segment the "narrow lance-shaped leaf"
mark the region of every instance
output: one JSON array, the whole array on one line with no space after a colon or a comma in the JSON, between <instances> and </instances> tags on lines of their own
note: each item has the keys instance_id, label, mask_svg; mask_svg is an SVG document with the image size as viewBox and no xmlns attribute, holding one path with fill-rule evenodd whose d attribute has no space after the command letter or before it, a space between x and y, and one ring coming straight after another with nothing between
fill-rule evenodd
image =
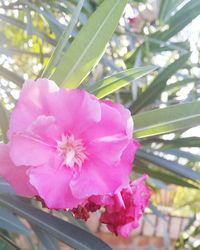
<instances>
[{"instance_id":1,"label":"narrow lance-shaped leaf","mask_svg":"<svg viewBox=\"0 0 200 250\"><path fill-rule=\"evenodd\" d=\"M76 8L75 9L70 21L69 25L65 28L61 37L59 40L59 41L46 67L43 72L42 76L45 77L49 77L53 71L53 70L58 63L61 58L63 54L63 52L67 44L69 38L78 20L80 12L84 2L84 0L80 0Z\"/></svg>"},{"instance_id":2,"label":"narrow lance-shaped leaf","mask_svg":"<svg viewBox=\"0 0 200 250\"><path fill-rule=\"evenodd\" d=\"M143 138L172 132L196 126L200 124L200 101L196 101L194 102L174 105L166 108L153 110L151 111L141 113L133 116L135 124L135 128L134 133L135 137L139 138Z\"/></svg>"},{"instance_id":3,"label":"narrow lance-shaped leaf","mask_svg":"<svg viewBox=\"0 0 200 250\"><path fill-rule=\"evenodd\" d=\"M163 24L171 17L172 13L176 10L177 6L179 6L182 1L183 3L183 0L171 0L165 1L167 0L161 0L161 2L159 14L159 19L162 24Z\"/></svg>"},{"instance_id":4,"label":"narrow lance-shaped leaf","mask_svg":"<svg viewBox=\"0 0 200 250\"><path fill-rule=\"evenodd\" d=\"M131 109L133 114L135 114L136 113L147 105L155 101L155 100L161 92L165 89L167 80L173 75L175 74L177 70L178 70L184 66L188 59L190 54L185 54L178 59L160 72L156 78L152 81L150 85L146 90L146 91L141 94L133 104L130 108Z\"/></svg>"},{"instance_id":5,"label":"narrow lance-shaped leaf","mask_svg":"<svg viewBox=\"0 0 200 250\"><path fill-rule=\"evenodd\" d=\"M3 244L3 246L3 249L6 250L4 249L8 250L7 249L11 250L12 248L12 250L17 249L15 250L20 250L22 249L18 247L14 241L10 239L7 235L4 234L0 231L0 246L1 248ZM2 243L3 240L3 243L2 245L1 243Z\"/></svg>"},{"instance_id":6,"label":"narrow lance-shaped leaf","mask_svg":"<svg viewBox=\"0 0 200 250\"><path fill-rule=\"evenodd\" d=\"M162 145L162 149L170 149L184 147L198 147L199 149L200 145L200 137L195 137L195 136L193 137L179 138L171 140L165 140L158 138L154 139L155 143L156 142L164 144Z\"/></svg>"},{"instance_id":7,"label":"narrow lance-shaped leaf","mask_svg":"<svg viewBox=\"0 0 200 250\"><path fill-rule=\"evenodd\" d=\"M66 217L68 222L70 222L70 223L75 225L76 226L80 227L80 228L89 232L90 232L89 228L86 226L85 221L79 220L78 220L73 216L72 212L68 211L63 211L62 213L64 218Z\"/></svg>"},{"instance_id":8,"label":"narrow lance-shaped leaf","mask_svg":"<svg viewBox=\"0 0 200 250\"><path fill-rule=\"evenodd\" d=\"M6 229L7 230L11 232L24 234L25 235L30 235L30 230L20 221L19 221L17 217L13 215L10 211L4 208L0 208L0 228Z\"/></svg>"},{"instance_id":9,"label":"narrow lance-shaped leaf","mask_svg":"<svg viewBox=\"0 0 200 250\"><path fill-rule=\"evenodd\" d=\"M15 73L1 66L0 67L0 75L4 77L6 80L11 81L21 88L24 81L24 79Z\"/></svg>"},{"instance_id":10,"label":"narrow lance-shaped leaf","mask_svg":"<svg viewBox=\"0 0 200 250\"><path fill-rule=\"evenodd\" d=\"M74 40L71 45L62 58L55 71L51 77L57 83L62 86L71 88L75 88L79 86L83 80L89 73L92 68L97 64L101 57L105 49L107 43L111 37L118 23L125 6L128 0L105 0L90 17L86 25L83 27Z\"/></svg>"},{"instance_id":11,"label":"narrow lance-shaped leaf","mask_svg":"<svg viewBox=\"0 0 200 250\"><path fill-rule=\"evenodd\" d=\"M200 180L200 173L188 167L186 167L182 165L172 161L167 160L159 156L146 152L142 150L138 150L136 154L138 158L152 163L163 168L173 172L177 174L193 180Z\"/></svg>"},{"instance_id":12,"label":"narrow lance-shaped leaf","mask_svg":"<svg viewBox=\"0 0 200 250\"><path fill-rule=\"evenodd\" d=\"M136 157L135 162L134 171L139 172L137 173L147 174L151 177L159 180L167 184L174 184L180 186L198 189L198 185L197 185L189 179L187 178L183 178L183 177L176 174L171 171L163 169L162 170L155 164L152 166L151 167L148 161L146 162Z\"/></svg>"},{"instance_id":13,"label":"narrow lance-shaped leaf","mask_svg":"<svg viewBox=\"0 0 200 250\"><path fill-rule=\"evenodd\" d=\"M26 23L23 22L15 18L10 17L12 16L3 15L5 14L0 14L0 19L2 19L4 21L16 26L17 27L19 27L21 29L26 30ZM56 40L55 40L50 37L45 33L44 33L33 27L32 30L33 34L37 35L39 37L43 40L47 42L48 43L52 44L54 47L56 44Z\"/></svg>"},{"instance_id":14,"label":"narrow lance-shaped leaf","mask_svg":"<svg viewBox=\"0 0 200 250\"><path fill-rule=\"evenodd\" d=\"M3 137L4 142L7 142L7 137L6 135L8 127L8 118L6 110L2 104L0 102L0 127Z\"/></svg>"},{"instance_id":15,"label":"narrow lance-shaped leaf","mask_svg":"<svg viewBox=\"0 0 200 250\"><path fill-rule=\"evenodd\" d=\"M58 37L60 36L62 31L63 25L57 21L56 17L49 11L41 1L39 1L40 8L35 4L30 3L32 2L26 1L22 1L22 0L20 1L27 5L37 13L40 13L45 18L49 25L52 30L56 35Z\"/></svg>"},{"instance_id":16,"label":"narrow lance-shaped leaf","mask_svg":"<svg viewBox=\"0 0 200 250\"><path fill-rule=\"evenodd\" d=\"M159 148L159 152L162 152L166 154L176 155L174 156L185 158L191 161L196 161L200 162L200 155L196 154L195 154L188 152L178 149L172 149L160 150ZM186 146L184 145L183 145L184 147Z\"/></svg>"},{"instance_id":17,"label":"narrow lance-shaped leaf","mask_svg":"<svg viewBox=\"0 0 200 250\"><path fill-rule=\"evenodd\" d=\"M102 98L112 93L121 88L126 86L132 82L132 81L140 78L150 73L156 69L158 67L152 66L143 66L145 67L136 68L127 70L108 77L95 83L95 84L88 89L89 92L95 94L98 98Z\"/></svg>"},{"instance_id":18,"label":"narrow lance-shaped leaf","mask_svg":"<svg viewBox=\"0 0 200 250\"><path fill-rule=\"evenodd\" d=\"M166 86L165 90L168 91L169 95L173 94L181 89L183 87L188 85L186 84L193 83L191 82L196 83L200 82L200 79L198 78L185 78L185 79L178 81L172 84Z\"/></svg>"},{"instance_id":19,"label":"narrow lance-shaped leaf","mask_svg":"<svg viewBox=\"0 0 200 250\"><path fill-rule=\"evenodd\" d=\"M200 12L199 13L200 5L200 1L194 0L189 0L188 2L173 15L170 17L166 23L168 26L168 30L166 30L163 32L158 31L151 36L154 38L158 38L162 40L168 40L179 32L193 20L194 20L194 18L198 16ZM165 0L163 0L166 2L169 2Z\"/></svg>"},{"instance_id":20,"label":"narrow lance-shaped leaf","mask_svg":"<svg viewBox=\"0 0 200 250\"><path fill-rule=\"evenodd\" d=\"M41 242L44 247L48 250L59 250L59 248L57 242L48 234L44 231L39 228L39 227L35 225L31 225L36 235Z\"/></svg>"},{"instance_id":21,"label":"narrow lance-shaped leaf","mask_svg":"<svg viewBox=\"0 0 200 250\"><path fill-rule=\"evenodd\" d=\"M111 250L111 248L105 243L93 235L65 221L58 218L27 204L21 200L13 196L3 195L3 193L0 197L0 205L6 207L14 212L30 221L30 223L36 225L56 238L63 241L67 244L73 248L77 250Z\"/></svg>"},{"instance_id":22,"label":"narrow lance-shaped leaf","mask_svg":"<svg viewBox=\"0 0 200 250\"><path fill-rule=\"evenodd\" d=\"M14 194L15 194L14 190L12 188L7 182L2 179L2 177L0 177L0 193L5 193L9 194L7 193Z\"/></svg>"}]
</instances>

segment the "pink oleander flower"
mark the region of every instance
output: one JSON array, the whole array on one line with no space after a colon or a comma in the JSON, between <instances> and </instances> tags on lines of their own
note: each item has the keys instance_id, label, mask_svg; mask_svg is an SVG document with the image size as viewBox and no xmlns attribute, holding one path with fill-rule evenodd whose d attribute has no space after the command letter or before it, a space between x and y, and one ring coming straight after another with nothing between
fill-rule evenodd
<instances>
[{"instance_id":1,"label":"pink oleander flower","mask_svg":"<svg viewBox=\"0 0 200 250\"><path fill-rule=\"evenodd\" d=\"M139 16L135 17L130 17L128 18L128 22L131 28L131 32L139 33L143 24L143 22Z\"/></svg>"},{"instance_id":2,"label":"pink oleander flower","mask_svg":"<svg viewBox=\"0 0 200 250\"><path fill-rule=\"evenodd\" d=\"M139 145L132 137L133 129L133 123L129 111L121 105L108 101L102 101L83 90L77 89L72 90L68 89L61 89L53 82L46 79L40 79L35 82L31 80L26 81L21 92L18 102L11 116L10 123L10 127L8 132L9 144L0 144L0 175L4 177L11 185L19 195L30 197L37 196L41 198L48 208L62 209L63 208L73 208L77 207L81 204L89 197L93 195L105 195L109 193L113 193L119 188L127 185L135 152Z\"/></svg>"},{"instance_id":3,"label":"pink oleander flower","mask_svg":"<svg viewBox=\"0 0 200 250\"><path fill-rule=\"evenodd\" d=\"M139 220L143 214L144 210L148 205L151 193L151 191L149 187L145 185L145 181L147 177L146 174L138 179L132 182L126 187L119 192L113 195L98 196L94 196L89 198L89 203L104 206L105 210L100 217L100 221L105 224L106 224L109 230L117 235L120 235L124 237L128 237L134 229L139 226ZM81 214L79 213L79 219Z\"/></svg>"}]
</instances>

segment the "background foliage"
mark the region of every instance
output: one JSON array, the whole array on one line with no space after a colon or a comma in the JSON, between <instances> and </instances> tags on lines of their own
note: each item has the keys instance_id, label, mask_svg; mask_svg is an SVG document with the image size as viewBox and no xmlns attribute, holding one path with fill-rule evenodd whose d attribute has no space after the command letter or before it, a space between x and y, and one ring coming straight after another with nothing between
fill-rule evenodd
<instances>
[{"instance_id":1,"label":"background foliage","mask_svg":"<svg viewBox=\"0 0 200 250\"><path fill-rule=\"evenodd\" d=\"M150 176L149 183L154 191L150 208L157 216L162 216L162 205L157 196L162 191L169 192L169 188L174 187L171 193L173 197L165 206L169 208L169 214L183 216L194 216L188 228L194 228L182 235L177 243L177 250L187 245L188 249L195 249L195 237L199 232L198 215L199 211L200 149L199 127L200 123L200 69L199 40L200 30L198 26L200 19L200 1L194 0L154 0L129 1L115 31L115 28L127 1L99 0L71 1L36 0L30 1L18 0L2 0L0 4L0 131L0 140L5 141L9 114L13 108L17 99L24 80L30 78L35 79L42 76L49 77L62 86L69 87L76 87L83 83L80 87L85 89L101 98L109 98L122 103L130 109L133 115L135 126L134 136L138 138L141 144L141 148L137 154L133 171L133 178L142 173L146 173ZM103 242L99 241L85 231L77 231L73 235L73 226L60 219L67 218L71 222L85 228L84 224L74 221L70 214L59 214L59 219L41 211L37 203L30 205L28 201L4 194L12 192L11 188L1 179L0 184L0 227L0 248L5 250L9 246L18 249L15 240L15 232L23 234L33 249L30 230L15 215L19 215L27 219L41 242L48 249L58 249L57 243L50 235L55 237L78 249L107 249L102 247ZM102 57L107 40L105 52ZM94 14L98 6L98 11Z\"/></svg>"}]
</instances>

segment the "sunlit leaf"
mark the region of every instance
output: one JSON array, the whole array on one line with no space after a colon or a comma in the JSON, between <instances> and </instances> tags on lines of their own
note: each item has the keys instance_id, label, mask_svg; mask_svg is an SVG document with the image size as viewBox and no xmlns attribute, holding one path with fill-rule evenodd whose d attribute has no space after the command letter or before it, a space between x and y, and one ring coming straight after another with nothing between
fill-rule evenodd
<instances>
[{"instance_id":1,"label":"sunlit leaf","mask_svg":"<svg viewBox=\"0 0 200 250\"><path fill-rule=\"evenodd\" d=\"M102 98L112 93L121 88L126 86L132 82L132 81L140 78L150 73L156 69L158 67L152 66L145 66L145 67L130 69L126 71L121 72L111 76L107 77L106 78L95 83L92 87L88 89L91 93L96 95L98 99L99 98Z\"/></svg>"},{"instance_id":2,"label":"sunlit leaf","mask_svg":"<svg viewBox=\"0 0 200 250\"><path fill-rule=\"evenodd\" d=\"M69 25L64 29L62 36L61 36L57 45L46 67L43 72L43 77L48 77L51 75L52 71L62 57L64 49L65 48L69 38L78 20L80 12L84 2L84 0L80 0L76 8L75 9L70 21Z\"/></svg>"},{"instance_id":3,"label":"sunlit leaf","mask_svg":"<svg viewBox=\"0 0 200 250\"><path fill-rule=\"evenodd\" d=\"M173 132L178 130L185 129L196 126L200 124L200 101L195 101L195 102L173 105L166 108L153 110L147 112L143 112L134 116L135 127L134 134L137 138L142 138L152 136Z\"/></svg>"},{"instance_id":4,"label":"sunlit leaf","mask_svg":"<svg viewBox=\"0 0 200 250\"><path fill-rule=\"evenodd\" d=\"M182 67L184 66L188 59L190 54L185 54L178 59L160 72L156 77L151 83L149 87L140 95L139 95L137 99L133 104L130 109L131 109L133 114L135 114L136 113L147 105L155 101L155 100L161 93L164 89L165 89L167 80L173 75Z\"/></svg>"},{"instance_id":5,"label":"sunlit leaf","mask_svg":"<svg viewBox=\"0 0 200 250\"><path fill-rule=\"evenodd\" d=\"M159 14L159 19L162 24L163 24L168 20L169 20L170 17L174 11L176 11L177 6L180 5L181 2L183 2L183 0L161 0L161 4Z\"/></svg>"},{"instance_id":6,"label":"sunlit leaf","mask_svg":"<svg viewBox=\"0 0 200 250\"><path fill-rule=\"evenodd\" d=\"M23 22L15 18L2 14L0 14L0 19L1 19L6 22L18 27L19 28L25 30L26 30L26 24ZM45 33L33 27L32 28L32 32L43 40L47 42L48 43L49 43L54 46L56 45L56 40L51 38L52 37L50 37Z\"/></svg>"},{"instance_id":7,"label":"sunlit leaf","mask_svg":"<svg viewBox=\"0 0 200 250\"><path fill-rule=\"evenodd\" d=\"M178 33L180 31L187 25L196 17L199 15L200 3L200 1L194 0L190 0L181 8L179 8L179 9L175 14L170 17L166 23L167 26L168 24L168 29L163 32L161 32L159 31L152 35L152 37L161 39L162 40L167 40ZM169 2L167 1L166 1L164 2Z\"/></svg>"},{"instance_id":8,"label":"sunlit leaf","mask_svg":"<svg viewBox=\"0 0 200 250\"><path fill-rule=\"evenodd\" d=\"M71 45L62 58L55 71L51 77L55 82L62 86L73 88L75 88L79 86L83 80L89 73L92 68L97 64L103 53L105 49L106 45L111 37L118 23L127 1L125 0L105 0L97 9L92 15L86 25L83 27L74 40Z\"/></svg>"}]
</instances>

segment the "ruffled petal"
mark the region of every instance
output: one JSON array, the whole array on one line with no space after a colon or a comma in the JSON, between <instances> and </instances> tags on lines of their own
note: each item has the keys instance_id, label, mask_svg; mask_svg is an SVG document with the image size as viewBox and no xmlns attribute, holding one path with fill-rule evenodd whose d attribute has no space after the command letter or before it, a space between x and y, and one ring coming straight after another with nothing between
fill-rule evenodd
<instances>
[{"instance_id":1,"label":"ruffled petal","mask_svg":"<svg viewBox=\"0 0 200 250\"><path fill-rule=\"evenodd\" d=\"M82 198L86 198L93 195L102 195L106 194L113 193L118 189L120 189L128 184L129 180L129 176L132 168L132 163L133 155L135 152L136 148L133 147L134 142L132 140L124 151L118 164L109 165L97 158L89 159L84 163L77 178L73 179L70 184L71 189L74 196Z\"/></svg>"},{"instance_id":2,"label":"ruffled petal","mask_svg":"<svg viewBox=\"0 0 200 250\"><path fill-rule=\"evenodd\" d=\"M99 122L89 127L89 130L83 131L82 135L81 135L84 140L84 141L89 142L96 139L109 136L116 136L125 135L126 133L125 129L126 130L121 121L121 116L119 112L115 109L104 103L100 103L101 107L101 118Z\"/></svg>"},{"instance_id":3,"label":"ruffled petal","mask_svg":"<svg viewBox=\"0 0 200 250\"><path fill-rule=\"evenodd\" d=\"M107 137L109 136L106 137L97 139L92 141L86 145L87 149L87 150L89 153L89 158L91 154L93 158L97 158L102 161L109 165L117 164L120 160L122 154L124 150L129 142L126 136L113 136Z\"/></svg>"},{"instance_id":4,"label":"ruffled petal","mask_svg":"<svg viewBox=\"0 0 200 250\"><path fill-rule=\"evenodd\" d=\"M53 147L53 146L56 147L57 145L57 139L58 141L63 133L63 132L62 128L56 123L56 121L55 117L51 116L47 116L41 115L29 126L24 134L39 140L46 144Z\"/></svg>"},{"instance_id":5,"label":"ruffled petal","mask_svg":"<svg viewBox=\"0 0 200 250\"><path fill-rule=\"evenodd\" d=\"M92 161L90 160L85 162L83 165L79 174L75 179L71 180L70 185L72 192L75 197L79 197L83 199L84 199L92 195L102 195L111 192L119 185L118 180L114 179L110 174L110 170L108 166L104 163L100 162L100 161L96 159Z\"/></svg>"},{"instance_id":6,"label":"ruffled petal","mask_svg":"<svg viewBox=\"0 0 200 250\"><path fill-rule=\"evenodd\" d=\"M66 167L59 168L57 169L52 166L53 167L47 166L40 166L42 167L33 168L28 172L30 179L30 183L35 187L38 192L40 196L44 201L47 207L51 209L59 209L72 208L76 207L83 202L83 200L74 197L69 187L69 183L72 177L73 172L69 169Z\"/></svg>"},{"instance_id":7,"label":"ruffled petal","mask_svg":"<svg viewBox=\"0 0 200 250\"><path fill-rule=\"evenodd\" d=\"M130 137L128 138L132 138L133 132L133 126L134 128L133 120L131 114L131 112L126 108L122 105L118 103L113 102L109 100L106 100L102 101L102 102L110 106L111 107L115 108L120 114L121 116L121 121L126 130L126 134Z\"/></svg>"},{"instance_id":8,"label":"ruffled petal","mask_svg":"<svg viewBox=\"0 0 200 250\"><path fill-rule=\"evenodd\" d=\"M31 80L27 80L24 84L21 92L20 97L14 110L12 113L10 121L10 125L8 133L9 140L11 138L12 134L26 130L29 125L33 123L38 116L43 115L48 115L49 113L48 107L48 103L46 102L47 96L51 95L54 92L58 91L59 89L55 83L54 82L47 79L38 79L36 82Z\"/></svg>"},{"instance_id":9,"label":"ruffled petal","mask_svg":"<svg viewBox=\"0 0 200 250\"><path fill-rule=\"evenodd\" d=\"M9 156L9 146L4 144L0 144L0 174L13 188L18 195L26 196L27 197L31 197L37 195L37 193L33 186L31 186L29 182L29 178L26 173L29 167L23 166L16 167L11 160Z\"/></svg>"},{"instance_id":10,"label":"ruffled petal","mask_svg":"<svg viewBox=\"0 0 200 250\"><path fill-rule=\"evenodd\" d=\"M20 134L12 136L12 139L10 149L10 156L15 165L20 166L18 165L32 166L36 166L41 165L49 161L50 158L54 156L54 150L55 150L52 146L47 144L42 141L38 140L37 139L26 135Z\"/></svg>"},{"instance_id":11,"label":"ruffled petal","mask_svg":"<svg viewBox=\"0 0 200 250\"><path fill-rule=\"evenodd\" d=\"M84 91L79 89L61 89L50 96L48 101L48 105L51 115L55 117L60 126L65 130L65 133L72 133L76 136L78 136L92 124L99 121L101 117L101 112L100 105L97 99L91 95Z\"/></svg>"}]
</instances>

